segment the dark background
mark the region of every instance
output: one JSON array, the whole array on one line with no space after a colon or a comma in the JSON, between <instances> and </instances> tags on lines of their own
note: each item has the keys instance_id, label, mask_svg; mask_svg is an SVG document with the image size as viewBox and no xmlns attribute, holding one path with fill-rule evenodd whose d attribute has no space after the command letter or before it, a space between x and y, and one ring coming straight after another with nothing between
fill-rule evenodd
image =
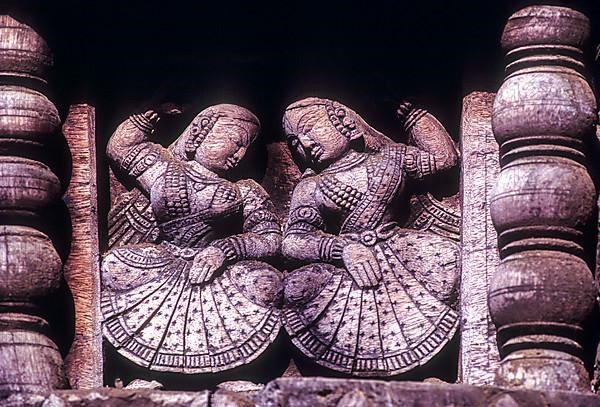
<instances>
[{"instance_id":1,"label":"dark background","mask_svg":"<svg viewBox=\"0 0 600 407\"><path fill-rule=\"evenodd\" d=\"M70 103L89 102L97 108L98 135L104 138L131 112L164 102L183 104L189 108L180 120L182 128L202 107L221 102L237 103L255 112L263 124L263 138L272 139L281 136L280 122L284 108L297 99L308 96L331 97L349 105L375 127L387 133L398 132L393 113L397 102L407 97L415 97L441 119L456 139L458 129L462 96L473 90L496 90L502 80L503 61L498 39L508 15L533 1L484 1L450 0L331 2L292 1L268 2L243 1L75 0L10 0L2 2L12 14L39 31L47 40L55 54L55 74L51 84L52 98L63 113ZM542 2L570 5L585 11L592 19L600 14L600 1L582 1Z\"/></svg>"},{"instance_id":2,"label":"dark background","mask_svg":"<svg viewBox=\"0 0 600 407\"><path fill-rule=\"evenodd\" d=\"M184 107L183 115L162 120L161 137L176 137L196 113L212 104L225 102L243 105L257 114L263 125L263 141L281 139L281 117L286 106L302 97L319 96L335 99L353 108L373 126L394 138L400 127L393 114L399 101L413 97L436 115L456 140L458 136L462 96L474 90L496 91L503 79L503 55L499 45L500 34L508 16L523 6L540 3L566 5L582 10L592 19L593 37L591 44L597 44L600 24L600 1L484 1L450 0L333 2L285 1L274 3L224 0L208 2L140 0L55 0L0 0L0 10L33 27L46 39L55 55L55 66L48 93L59 109L64 120L69 104L86 102L95 106L99 152L115 126L131 113L168 102ZM447 352L429 363L429 369L404 378L417 379L435 375L451 381L456 377L456 339ZM281 374L287 362L266 357L250 369L238 370L234 378L253 377L260 381ZM118 375L127 381L145 374L110 351L107 366L107 385ZM172 388L197 388L197 381L162 376L157 378ZM54 319L55 332L73 332L66 327L64 308L62 304ZM286 338L281 338L275 346L279 355L288 353ZM72 338L65 335L57 340L65 353ZM204 383L209 387L229 377L220 375Z\"/></svg>"}]
</instances>

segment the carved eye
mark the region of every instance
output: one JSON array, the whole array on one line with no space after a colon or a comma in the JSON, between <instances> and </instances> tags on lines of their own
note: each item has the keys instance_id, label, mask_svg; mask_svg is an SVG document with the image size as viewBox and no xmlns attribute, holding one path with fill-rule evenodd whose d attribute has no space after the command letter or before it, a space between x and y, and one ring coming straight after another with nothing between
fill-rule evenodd
<instances>
[{"instance_id":1,"label":"carved eye","mask_svg":"<svg viewBox=\"0 0 600 407\"><path fill-rule=\"evenodd\" d=\"M346 113L344 109L339 109L336 111L336 115L340 118L342 118L346 116Z\"/></svg>"},{"instance_id":2,"label":"carved eye","mask_svg":"<svg viewBox=\"0 0 600 407\"><path fill-rule=\"evenodd\" d=\"M193 126L190 131L191 135L195 136L198 135L199 131L198 127L194 126Z\"/></svg>"},{"instance_id":3,"label":"carved eye","mask_svg":"<svg viewBox=\"0 0 600 407\"><path fill-rule=\"evenodd\" d=\"M206 127L208 125L209 121L209 119L205 118L203 118L200 122L201 127Z\"/></svg>"}]
</instances>

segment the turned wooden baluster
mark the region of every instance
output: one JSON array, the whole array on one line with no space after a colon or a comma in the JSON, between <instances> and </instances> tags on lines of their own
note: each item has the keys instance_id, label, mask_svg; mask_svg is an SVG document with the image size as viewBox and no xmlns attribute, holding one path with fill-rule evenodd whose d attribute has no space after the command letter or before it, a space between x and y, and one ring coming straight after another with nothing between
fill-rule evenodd
<instances>
[{"instance_id":1,"label":"turned wooden baluster","mask_svg":"<svg viewBox=\"0 0 600 407\"><path fill-rule=\"evenodd\" d=\"M47 70L52 63L51 54L44 40L29 27L5 15L0 17L0 138L0 396L15 392L37 392L67 386L62 367L62 358L56 345L48 336L48 324L37 305L37 299L49 296L60 284L62 262L50 238L34 226L40 224L40 216L47 207L60 199L61 187L59 180L46 164L49 144L56 141L60 122L56 107L38 90L45 87Z\"/></svg>"},{"instance_id":2,"label":"turned wooden baluster","mask_svg":"<svg viewBox=\"0 0 600 407\"><path fill-rule=\"evenodd\" d=\"M554 390L587 391L591 384L582 360L582 324L593 310L595 294L591 271L584 260L583 232L594 211L596 192L585 165L584 139L592 135L597 118L595 97L584 75L582 48L589 34L589 21L583 14L567 8L548 6L534 6L518 11L509 18L502 37L502 45L507 53L506 77L496 97L493 108L493 130L500 147L501 170L491 205L491 215L497 232L501 262L489 288L489 305L492 318L498 329L498 340L502 361L495 378L498 385Z\"/></svg>"}]
</instances>

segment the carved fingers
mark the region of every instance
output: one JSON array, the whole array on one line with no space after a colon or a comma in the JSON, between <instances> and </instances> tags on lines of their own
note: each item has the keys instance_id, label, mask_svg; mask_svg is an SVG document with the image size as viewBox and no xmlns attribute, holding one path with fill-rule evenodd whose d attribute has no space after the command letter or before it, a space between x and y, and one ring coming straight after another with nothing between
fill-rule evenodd
<instances>
[{"instance_id":1,"label":"carved fingers","mask_svg":"<svg viewBox=\"0 0 600 407\"><path fill-rule=\"evenodd\" d=\"M154 125L155 124L159 121L159 114L152 110L147 110L143 115L150 123Z\"/></svg>"},{"instance_id":2,"label":"carved fingers","mask_svg":"<svg viewBox=\"0 0 600 407\"><path fill-rule=\"evenodd\" d=\"M152 110L149 110L142 114L134 114L130 116L128 122L146 135L149 135L153 133L156 124L159 120L159 114Z\"/></svg>"},{"instance_id":3,"label":"carved fingers","mask_svg":"<svg viewBox=\"0 0 600 407\"><path fill-rule=\"evenodd\" d=\"M342 253L342 259L346 268L358 286L362 288L370 288L378 285L382 277L382 271L371 249L359 243L352 243L344 246Z\"/></svg>"},{"instance_id":4,"label":"carved fingers","mask_svg":"<svg viewBox=\"0 0 600 407\"><path fill-rule=\"evenodd\" d=\"M225 261L225 255L221 249L211 246L209 246L203 250L195 257L189 274L189 278L192 285L202 284L210 280L214 276L217 271L221 269Z\"/></svg>"}]
</instances>

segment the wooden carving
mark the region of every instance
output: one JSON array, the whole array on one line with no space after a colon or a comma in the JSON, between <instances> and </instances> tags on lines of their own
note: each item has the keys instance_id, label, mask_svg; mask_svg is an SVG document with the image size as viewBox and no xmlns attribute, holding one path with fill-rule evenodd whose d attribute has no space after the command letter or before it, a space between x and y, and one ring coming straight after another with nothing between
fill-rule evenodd
<instances>
[{"instance_id":1,"label":"wooden carving","mask_svg":"<svg viewBox=\"0 0 600 407\"><path fill-rule=\"evenodd\" d=\"M585 139L593 136L597 117L595 96L584 75L585 69L581 50L589 34L589 21L582 13L563 7L537 6L523 9L510 17L502 37L502 44L507 53L506 77L494 101L492 121L494 135L499 144L501 169L491 203L491 214L497 233L501 261L489 287L489 311L498 330L498 340L502 361L496 377L497 384L551 390L587 391L590 387L589 378L583 362L583 325L594 308L595 290L591 272L585 260L583 238L585 229L594 211L596 193L594 184L586 168Z\"/></svg>"},{"instance_id":2,"label":"wooden carving","mask_svg":"<svg viewBox=\"0 0 600 407\"><path fill-rule=\"evenodd\" d=\"M71 105L63 126L63 134L67 141L72 158L71 178L64 199L71 217L72 231L69 255L64 264L64 277L71 291L75 310L74 339L68 354L65 358L65 370L72 389L82 389L100 387L103 383L103 361L100 302L100 274L98 220L98 199L96 155L95 108L86 104Z\"/></svg>"},{"instance_id":3,"label":"wooden carving","mask_svg":"<svg viewBox=\"0 0 600 407\"><path fill-rule=\"evenodd\" d=\"M283 323L296 347L317 363L335 370L361 376L385 376L398 374L423 364L437 354L453 335L458 325L458 314L455 308L460 261L458 246L453 240L434 233L399 227L401 202L409 196L410 184L456 165L458 157L453 143L443 126L430 114L407 103L400 107L399 112L410 140L409 145L394 142L368 125L358 114L340 103L326 99L308 98L292 104L286 110L283 121L290 148L300 164L307 169L294 191L282 247L283 253L288 259L307 264L291 272L285 282Z\"/></svg>"},{"instance_id":4,"label":"wooden carving","mask_svg":"<svg viewBox=\"0 0 600 407\"><path fill-rule=\"evenodd\" d=\"M42 230L42 213L60 200L61 183L46 163L49 159L48 148L55 143L60 121L57 109L47 97L36 89L46 82L47 70L53 61L46 42L31 28L6 15L0 17L0 77L2 81L0 88L0 399L13 392L44 392L51 388L63 388L67 386L61 355L57 346L50 337L49 326L39 305L39 300L49 296L61 285L62 261L50 238Z\"/></svg>"},{"instance_id":5,"label":"wooden carving","mask_svg":"<svg viewBox=\"0 0 600 407\"><path fill-rule=\"evenodd\" d=\"M281 272L263 261L280 253L281 235L280 226L269 196L256 182L246 179L235 182L226 177L238 164L259 132L259 121L251 112L239 106L223 104L210 107L200 112L176 141L166 149L149 140L158 117L153 111L132 116L120 125L110 139L107 150L113 168L133 178L137 187L119 198L109 216L110 249L102 261L102 305L104 335L125 357L151 370L187 373L198 373L222 371L251 362L275 339L280 327L280 313L278 309L282 292Z\"/></svg>"},{"instance_id":6,"label":"wooden carving","mask_svg":"<svg viewBox=\"0 0 600 407\"><path fill-rule=\"evenodd\" d=\"M500 170L498 146L492 131L492 108L495 94L484 92L472 92L463 98L463 104L460 139L461 153L461 194L462 216L461 253L462 267L461 271L460 298L461 325L460 332L460 365L461 381L466 384L479 385L492 385L500 361L496 337L496 330L489 313L487 293L490 281L498 266L499 262L497 235L491 220L490 207L492 192Z\"/></svg>"}]
</instances>

